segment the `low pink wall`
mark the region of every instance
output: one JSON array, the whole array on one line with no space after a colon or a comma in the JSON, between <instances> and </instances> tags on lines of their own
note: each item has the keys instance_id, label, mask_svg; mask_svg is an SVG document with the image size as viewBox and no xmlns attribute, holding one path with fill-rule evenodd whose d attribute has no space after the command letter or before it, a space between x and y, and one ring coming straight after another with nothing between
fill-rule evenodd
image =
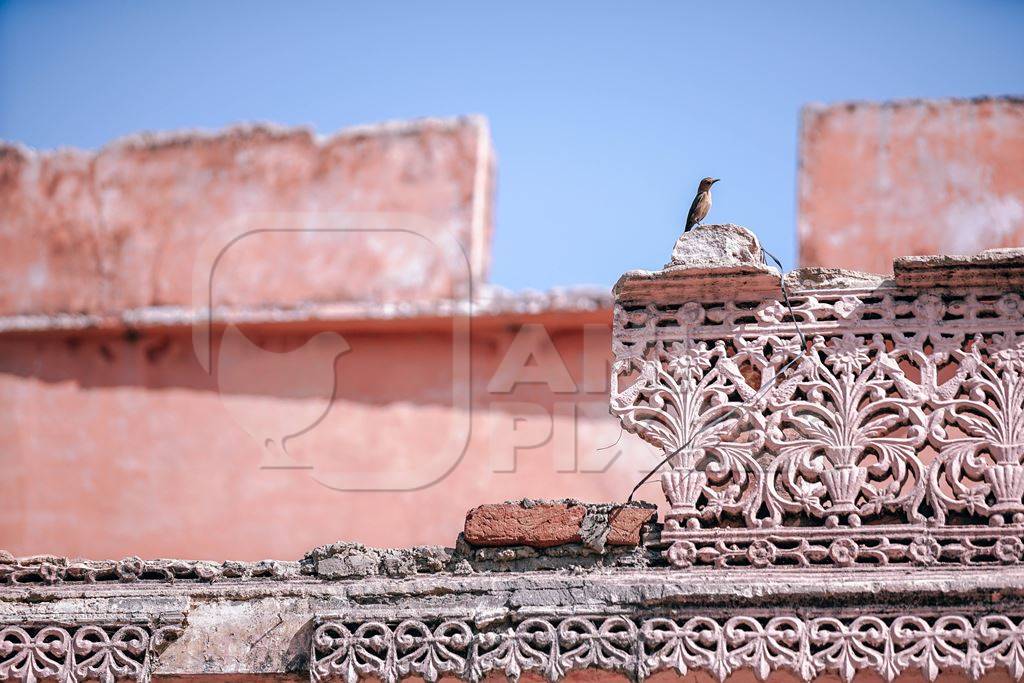
<instances>
[{"instance_id":1,"label":"low pink wall","mask_svg":"<svg viewBox=\"0 0 1024 683\"><path fill-rule=\"evenodd\" d=\"M198 363L187 330L142 332L139 337L105 333L0 336L0 438L4 475L0 480L0 546L16 555L54 553L88 557L295 558L316 545L345 539L377 545L453 544L467 510L481 503L524 497L574 497L599 501L624 499L644 468L657 461L651 449L629 434L610 450L620 431L607 410L610 351L610 311L481 317L474 321L470 346L472 400L467 408L453 401L452 319L331 325L306 346L314 332L263 326L216 338L214 371L208 375ZM402 484L398 491L345 491L383 479ZM281 436L302 432L286 441L287 456L280 449ZM655 484L646 498L661 499Z\"/></svg>"}]
</instances>

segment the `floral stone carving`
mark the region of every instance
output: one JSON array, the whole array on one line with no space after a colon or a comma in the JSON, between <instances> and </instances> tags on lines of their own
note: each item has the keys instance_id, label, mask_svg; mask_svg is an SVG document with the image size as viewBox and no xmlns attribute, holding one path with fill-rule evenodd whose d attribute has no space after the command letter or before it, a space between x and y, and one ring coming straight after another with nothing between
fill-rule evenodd
<instances>
[{"instance_id":1,"label":"floral stone carving","mask_svg":"<svg viewBox=\"0 0 1024 683\"><path fill-rule=\"evenodd\" d=\"M690 300L683 275L626 275L618 286L614 325L611 410L626 428L672 456L660 482L671 507L663 537L674 566L856 565L907 562L920 565L1022 562L1024 545L1024 269L1008 254L997 287L984 281L991 256L979 267L969 259L940 261L963 281L979 285L937 288L934 275L923 288L884 281L849 287L808 285L790 292L791 312L780 290L764 286L741 290L709 287L716 271L703 272ZM709 297L711 290L730 293L730 298Z\"/></svg>"},{"instance_id":2,"label":"floral stone carving","mask_svg":"<svg viewBox=\"0 0 1024 683\"><path fill-rule=\"evenodd\" d=\"M787 671L808 682L823 673L834 673L847 683L860 671L872 671L888 682L908 670L918 670L931 682L941 671L960 670L975 680L996 668L1006 670L1018 681L1024 673L1024 627L1020 618L1003 615L884 616L838 613L834 615L810 617L795 613L766 615L717 616L705 614L631 618L624 616L534 616L512 623L480 627L470 618L346 621L343 616L323 619L313 635L311 653L311 681L342 680L351 683L370 677L389 683L414 675L432 683L445 675L475 682L496 671L514 681L529 671L556 682L572 670L587 669L618 671L639 682L657 671L674 670L682 675L701 670L722 681L738 669L752 670L762 681L775 671Z\"/></svg>"}]
</instances>

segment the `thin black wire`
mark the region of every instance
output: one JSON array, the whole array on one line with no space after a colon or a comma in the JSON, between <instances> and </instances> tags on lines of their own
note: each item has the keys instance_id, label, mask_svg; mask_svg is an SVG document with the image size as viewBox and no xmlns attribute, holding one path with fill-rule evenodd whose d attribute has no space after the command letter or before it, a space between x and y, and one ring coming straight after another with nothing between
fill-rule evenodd
<instances>
[{"instance_id":1,"label":"thin black wire","mask_svg":"<svg viewBox=\"0 0 1024 683\"><path fill-rule=\"evenodd\" d=\"M807 342L791 303L785 281L785 274L780 260L774 255L762 247L762 259L766 256L772 259L778 267L780 274L780 287L784 302L788 310L796 332L800 339L801 345L800 353L788 362L753 396L742 404L733 408L729 411L708 423L691 435L684 444L667 455L654 466L633 488L627 499L627 504L632 503L635 494L661 467L667 463L680 452L687 448L701 434L724 421L731 418L734 414L746 411L752 405L761 399L787 371L791 367L805 356L807 351Z\"/></svg>"},{"instance_id":2,"label":"thin black wire","mask_svg":"<svg viewBox=\"0 0 1024 683\"><path fill-rule=\"evenodd\" d=\"M597 448L596 451L597 452L611 448L617 445L620 441L624 432L624 428L620 425L620 430L616 439L613 443L603 447Z\"/></svg>"}]
</instances>

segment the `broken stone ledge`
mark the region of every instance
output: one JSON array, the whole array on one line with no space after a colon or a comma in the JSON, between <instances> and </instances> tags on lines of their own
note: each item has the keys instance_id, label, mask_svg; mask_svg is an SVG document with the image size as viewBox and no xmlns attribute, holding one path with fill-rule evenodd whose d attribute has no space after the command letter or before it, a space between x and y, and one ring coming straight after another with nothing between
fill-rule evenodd
<instances>
[{"instance_id":1,"label":"broken stone ledge","mask_svg":"<svg viewBox=\"0 0 1024 683\"><path fill-rule=\"evenodd\" d=\"M868 669L889 680L906 671L920 670L929 679L941 671L972 671L975 677L1002 668L1020 676L1016 645L1024 628L1024 566L986 567L754 568L669 570L659 561L661 548L652 505L588 504L573 500L521 500L477 508L468 516L466 533L453 548L376 549L350 542L316 547L299 561L225 562L127 559L103 562L44 556L17 559L0 552L0 667L0 679L26 680L15 668L23 651L47 652L34 676L75 683L85 678L149 680L153 676L285 676L313 681L375 679L390 683L411 675L433 681L445 675L477 683L490 671L514 679L529 671L557 680L574 670L605 670L639 681L660 670L680 670L670 652L684 653L696 646L688 634L700 634L700 651L687 655L685 670L724 678L735 671L752 670L761 678L783 670L807 682L828 671L846 676ZM868 627L873 635L862 644L872 652L839 668L833 650L845 642L844 628L855 634ZM952 647L941 662L921 657L933 637L970 640L971 647ZM595 537L605 539L604 551L566 540L578 537L593 546ZM121 657L90 659L90 654L108 647ZM750 644L772 642L772 658L758 658L765 650ZM518 545L480 547L467 542L474 540ZM92 665L90 676L74 674ZM613 547L612 538L631 544Z\"/></svg>"},{"instance_id":2,"label":"broken stone ledge","mask_svg":"<svg viewBox=\"0 0 1024 683\"><path fill-rule=\"evenodd\" d=\"M221 562L129 557L119 560L87 560L45 555L17 558L0 550L0 585L37 585L156 582L284 581L302 579L329 581L373 577L406 577L424 574L564 570L590 570L606 567L643 567L658 562L658 552L647 548L658 544L657 506L638 501L627 505L582 502L574 499L547 500L524 500L475 507L466 516L466 532L458 537L455 547L419 546L408 548L375 548L352 542L339 542L316 547L298 561Z\"/></svg>"},{"instance_id":3,"label":"broken stone ledge","mask_svg":"<svg viewBox=\"0 0 1024 683\"><path fill-rule=\"evenodd\" d=\"M613 290L617 302L625 304L676 303L687 301L735 300L756 301L768 295L777 295L784 276L775 268L768 266L756 235L744 227L731 224L711 224L697 227L679 238L673 250L671 261L661 270L631 270L621 276ZM1018 287L1024 279L1024 247L987 250L975 255L905 256L893 260L893 274L884 275L834 268L800 268L785 275L785 284L792 290L810 290L895 287L909 289L930 289L976 287Z\"/></svg>"},{"instance_id":4,"label":"broken stone ledge","mask_svg":"<svg viewBox=\"0 0 1024 683\"><path fill-rule=\"evenodd\" d=\"M723 290L755 294L777 291L781 277L777 269L766 266L758 238L747 229L733 224L696 226L679 238L673 250L671 262L658 271L632 270L622 275L612 290L617 301L677 301L683 298L721 297Z\"/></svg>"}]
</instances>

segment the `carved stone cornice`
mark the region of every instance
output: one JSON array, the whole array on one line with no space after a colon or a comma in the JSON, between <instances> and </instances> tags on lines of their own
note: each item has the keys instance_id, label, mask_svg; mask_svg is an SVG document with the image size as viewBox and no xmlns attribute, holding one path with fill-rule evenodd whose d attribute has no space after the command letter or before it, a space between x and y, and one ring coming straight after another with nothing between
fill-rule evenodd
<instances>
[{"instance_id":1,"label":"carved stone cornice","mask_svg":"<svg viewBox=\"0 0 1024 683\"><path fill-rule=\"evenodd\" d=\"M974 675L1004 668L1020 676L1024 598L1024 567L946 569L936 566L835 570L813 568L722 571L713 568L567 571L454 574L447 572L403 578L372 577L326 581L310 575L287 580L155 581L9 586L0 591L0 681L49 676L65 681L91 679L234 674L310 676L312 680L421 676L429 680L446 673L472 682L491 671L509 676L531 671L555 678L585 668L615 670L639 679L661 670L700 671L721 677L739 669L752 669L759 675L788 670L804 681L829 671L847 677L870 670L887 679L905 671L963 671Z\"/></svg>"},{"instance_id":2,"label":"carved stone cornice","mask_svg":"<svg viewBox=\"0 0 1024 683\"><path fill-rule=\"evenodd\" d=\"M611 410L626 428L672 456L660 481L671 506L661 538L673 566L874 566L895 563L1006 566L1024 561L1024 252L1005 250L971 258L910 259L898 265L896 282L855 274L830 273L819 283L820 272L789 274L791 310L780 290L771 295L722 287L709 299L705 283L692 292L677 284L665 298L648 275L638 287L620 283L614 321ZM942 268L956 287L940 287Z\"/></svg>"}]
</instances>

